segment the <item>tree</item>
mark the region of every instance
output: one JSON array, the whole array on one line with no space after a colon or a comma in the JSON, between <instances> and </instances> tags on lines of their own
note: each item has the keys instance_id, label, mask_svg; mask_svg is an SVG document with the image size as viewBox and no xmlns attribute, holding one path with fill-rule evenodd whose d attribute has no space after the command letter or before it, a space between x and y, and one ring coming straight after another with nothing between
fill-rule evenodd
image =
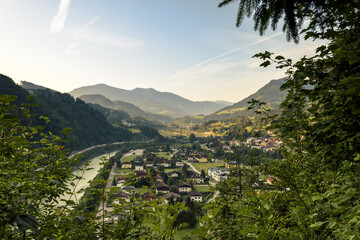
<instances>
[{"instance_id":1,"label":"tree","mask_svg":"<svg viewBox=\"0 0 360 240\"><path fill-rule=\"evenodd\" d=\"M242 192L242 197L228 193L236 190L236 182L227 181L226 193L219 184L220 197L211 209L211 214L216 221L210 219L209 232L214 236L246 238L251 236L261 239L357 239L360 226L360 221L353 216L360 214L359 205L360 155L360 94L359 74L360 64L360 27L358 23L360 19L360 1L270 1L240 1L238 20L240 24L245 13L249 16L254 15L255 27L262 35L271 20L274 27L284 13L285 15L284 31L297 43L300 25L292 25L291 23L309 18L309 27L303 30L305 38L322 39L326 40L327 44L319 47L314 56L306 57L295 63L290 59L267 52L255 55L265 61L260 65L265 67L273 63L280 69L287 68L288 79L281 89L288 91L287 97L281 105L281 113L276 117L272 117L272 127L284 141L283 155L284 159L265 163L247 179L242 183L250 183L261 173L278 178L274 186L277 191L262 191L247 184ZM219 5L223 6L234 1L224 1Z\"/></svg>"},{"instance_id":2,"label":"tree","mask_svg":"<svg viewBox=\"0 0 360 240\"><path fill-rule=\"evenodd\" d=\"M194 133L191 133L189 137L189 141L192 143L194 143L194 142L196 139L196 137Z\"/></svg>"},{"instance_id":3,"label":"tree","mask_svg":"<svg viewBox=\"0 0 360 240\"><path fill-rule=\"evenodd\" d=\"M201 171L201 175L204 179L206 176L204 169L202 169Z\"/></svg>"},{"instance_id":4,"label":"tree","mask_svg":"<svg viewBox=\"0 0 360 240\"><path fill-rule=\"evenodd\" d=\"M19 108L9 103L17 98L16 97L7 95L0 95L0 200L1 204L0 211L0 235L4 238L20 238L25 239L28 237L35 239L41 239L46 237L55 236L56 232L52 227L57 224L61 229L61 223L66 217L66 207L61 211L56 210L57 203L62 195L69 190L67 183L74 178L72 172L76 159L67 159L66 153L63 149L65 142L65 137L68 131L64 131L64 138L62 138L43 132L43 127L37 127L25 126L21 124L20 119L30 122L33 116L30 111L33 99L30 95L28 99L30 103L25 103ZM71 205L71 201L66 203Z\"/></svg>"},{"instance_id":5,"label":"tree","mask_svg":"<svg viewBox=\"0 0 360 240\"><path fill-rule=\"evenodd\" d=\"M254 21L254 29L263 35L269 26L270 24L273 31L276 29L277 25L282 18L284 23L282 31L286 33L287 41L292 40L297 44L299 41L299 34L305 20L310 20L309 28L318 31L325 31L329 29L334 29L340 26L349 26L349 20L352 21L351 18L358 19L357 12L359 2L354 0L350 1L328 1L324 0L308 1L300 0L290 1L276 0L272 1L260 0L240 0L237 13L236 26L240 26L245 16L250 17L252 16ZM234 2L236 0L223 0L218 7L222 7Z\"/></svg>"}]
</instances>

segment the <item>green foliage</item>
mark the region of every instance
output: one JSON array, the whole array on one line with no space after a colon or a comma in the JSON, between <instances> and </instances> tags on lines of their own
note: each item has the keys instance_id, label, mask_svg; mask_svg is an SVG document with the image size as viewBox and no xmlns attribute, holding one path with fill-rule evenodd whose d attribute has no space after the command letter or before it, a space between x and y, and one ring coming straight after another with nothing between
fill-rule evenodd
<instances>
[{"instance_id":1,"label":"green foliage","mask_svg":"<svg viewBox=\"0 0 360 240\"><path fill-rule=\"evenodd\" d=\"M68 159L63 149L65 141L54 135L45 133L42 127L23 126L20 122L18 114L21 113L22 118L30 121L33 116L30 113L29 108L32 104L24 104L19 108L9 104L17 97L5 95L0 95L0 207L0 235L5 238L20 239L25 239L27 237L40 239L44 237L53 235L52 226L55 220L66 216L63 212L56 209L57 202L60 196L68 190L66 183L73 179L72 171L76 158L72 159Z\"/></svg>"},{"instance_id":2,"label":"green foliage","mask_svg":"<svg viewBox=\"0 0 360 240\"><path fill-rule=\"evenodd\" d=\"M289 5L298 7L293 10L294 17L300 20L305 16L310 18L310 26L304 31L306 38L321 39L327 40L328 44L318 48L314 57L304 57L294 64L290 59L267 52L255 55L264 60L263 67L275 63L278 68L287 68L288 80L281 88L289 93L281 105L282 111L272 123L272 127L284 142L283 155L284 159L270 161L257 168L242 170L242 189L236 186L240 183L234 179L218 185L220 197L209 209L211 217L204 220L205 235L221 239L246 239L250 238L267 239L359 239L360 223L359 219L360 165L359 157L360 141L360 102L359 75L360 63L359 59L360 31L358 23L360 18L358 1L310 1L306 3L295 1ZM263 11L269 16L262 16L255 12L255 23L265 26L279 9L270 7L279 0L264 6ZM260 174L275 177L274 189L270 191L255 183ZM253 4L247 9L252 11L264 1L241 1L241 4L246 3ZM256 107L261 108L260 102L253 102ZM296 41L296 34L291 37ZM233 1L223 1L228 3Z\"/></svg>"}]
</instances>

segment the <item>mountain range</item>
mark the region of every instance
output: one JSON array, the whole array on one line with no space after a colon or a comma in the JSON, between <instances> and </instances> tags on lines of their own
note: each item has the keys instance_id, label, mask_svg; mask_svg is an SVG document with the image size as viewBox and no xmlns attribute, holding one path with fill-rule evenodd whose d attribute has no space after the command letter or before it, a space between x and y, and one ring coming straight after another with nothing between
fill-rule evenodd
<instances>
[{"instance_id":1,"label":"mountain range","mask_svg":"<svg viewBox=\"0 0 360 240\"><path fill-rule=\"evenodd\" d=\"M173 117L182 117L186 115L209 114L230 105L230 102L220 101L192 101L175 94L167 92L161 92L151 88L136 88L132 90L128 90L112 87L105 84L97 84L97 85L81 87L74 90L69 93L74 97L78 97L86 101L92 98L88 95L101 95L116 103L120 101L130 103L138 107L145 112ZM87 95L85 98L81 96ZM101 105L98 101L97 103ZM126 111L122 108L120 109Z\"/></svg>"}]
</instances>

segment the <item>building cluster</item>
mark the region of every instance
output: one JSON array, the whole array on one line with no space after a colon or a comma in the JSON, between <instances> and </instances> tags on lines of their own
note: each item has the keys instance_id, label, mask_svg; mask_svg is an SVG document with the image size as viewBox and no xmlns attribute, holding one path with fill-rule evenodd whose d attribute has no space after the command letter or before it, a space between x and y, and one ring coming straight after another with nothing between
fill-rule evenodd
<instances>
[{"instance_id":1,"label":"building cluster","mask_svg":"<svg viewBox=\"0 0 360 240\"><path fill-rule=\"evenodd\" d=\"M136 171L140 171L146 169L158 169L159 167L168 168L181 168L185 165L184 164L181 160L177 159L169 159L160 157L158 158L148 158L143 156L139 156L132 159L134 160L124 162L121 164L121 168L128 169L133 169Z\"/></svg>"},{"instance_id":2,"label":"building cluster","mask_svg":"<svg viewBox=\"0 0 360 240\"><path fill-rule=\"evenodd\" d=\"M250 137L243 142L243 144L247 147L259 149L265 152L270 151L272 151L279 148L283 142L281 140L274 138L258 137L260 138Z\"/></svg>"},{"instance_id":3,"label":"building cluster","mask_svg":"<svg viewBox=\"0 0 360 240\"><path fill-rule=\"evenodd\" d=\"M112 196L116 198L116 202L127 201L125 202L131 201L131 197L138 197L144 200L151 200L162 196L165 200L166 203L184 200L189 197L191 201L203 202L203 197L202 193L195 191L192 184L204 184L204 178L198 174L190 171L190 175L185 176L185 174L182 170L184 163L181 159L185 158L187 155L180 150L177 150L175 154L183 157L177 157L170 159L156 156L151 154L136 157L129 161L121 163L121 168L126 169L132 169L133 173L132 179L125 177L119 177L116 181L116 185L120 190ZM150 191L142 195L136 194L135 189L131 184L132 180L136 179L137 180L148 179L151 178L150 181L155 183L155 190L156 194L152 194ZM196 157L201 157L205 156L201 154L196 154ZM165 170L167 168L175 169L173 171ZM159 169L161 165L165 169ZM151 172L154 174L149 174Z\"/></svg>"}]
</instances>

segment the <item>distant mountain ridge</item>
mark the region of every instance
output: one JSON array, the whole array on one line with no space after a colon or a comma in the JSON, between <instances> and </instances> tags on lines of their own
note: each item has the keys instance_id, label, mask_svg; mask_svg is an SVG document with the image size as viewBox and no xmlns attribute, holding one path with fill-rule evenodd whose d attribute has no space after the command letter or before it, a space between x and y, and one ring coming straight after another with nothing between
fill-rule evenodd
<instances>
[{"instance_id":1,"label":"distant mountain ridge","mask_svg":"<svg viewBox=\"0 0 360 240\"><path fill-rule=\"evenodd\" d=\"M112 101L102 95L98 94L93 94L91 95L83 95L79 97L80 99L89 104L92 104L99 105L105 108L112 109L117 111L121 111L125 112L132 117L141 117L150 120L150 121L163 122L169 123L172 122L173 118L166 116L153 114L145 112L141 109L133 104L130 103L117 100L118 101Z\"/></svg>"},{"instance_id":2,"label":"distant mountain ridge","mask_svg":"<svg viewBox=\"0 0 360 240\"><path fill-rule=\"evenodd\" d=\"M287 91L280 91L281 85L286 82L286 78L280 78L282 79L272 80L253 94L234 104L230 106L225 107L211 114L205 116L189 117L185 117L174 121L179 124L184 123L202 123L207 121L216 120L225 120L235 118L239 116L249 116L254 115L254 110L247 110L250 105L248 103L251 99L255 99L267 103L266 107L272 109L278 109L280 104L285 98L287 94Z\"/></svg>"},{"instance_id":3,"label":"distant mountain ridge","mask_svg":"<svg viewBox=\"0 0 360 240\"><path fill-rule=\"evenodd\" d=\"M187 115L210 114L231 104L224 101L218 101L214 102L210 101L192 101L175 94L167 92L160 92L151 88L136 88L132 90L128 90L112 87L105 84L97 84L97 85L81 87L73 90L69 93L75 97L80 97L84 95L88 95L99 94L104 96L112 101L121 101L133 104L140 108L146 112L174 117L181 117Z\"/></svg>"}]
</instances>

